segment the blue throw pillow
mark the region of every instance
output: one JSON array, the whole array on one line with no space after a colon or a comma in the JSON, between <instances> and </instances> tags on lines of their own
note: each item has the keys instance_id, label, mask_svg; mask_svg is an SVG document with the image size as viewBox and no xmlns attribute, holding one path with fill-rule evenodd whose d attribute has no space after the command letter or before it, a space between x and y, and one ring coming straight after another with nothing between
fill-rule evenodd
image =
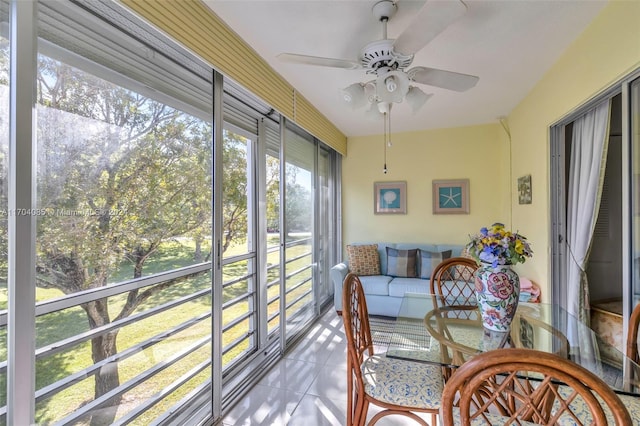
<instances>
[{"instance_id":1,"label":"blue throw pillow","mask_svg":"<svg viewBox=\"0 0 640 426\"><path fill-rule=\"evenodd\" d=\"M442 261L451 257L452 251L448 250L441 252L432 252L424 250L419 250L420 271L420 278L425 279L430 279L432 271L434 270L436 266L442 262Z\"/></svg>"},{"instance_id":2,"label":"blue throw pillow","mask_svg":"<svg viewBox=\"0 0 640 426\"><path fill-rule=\"evenodd\" d=\"M386 246L387 260L387 275L395 277L405 277L412 278L417 276L416 267L416 258L418 249L402 250L394 249Z\"/></svg>"}]
</instances>

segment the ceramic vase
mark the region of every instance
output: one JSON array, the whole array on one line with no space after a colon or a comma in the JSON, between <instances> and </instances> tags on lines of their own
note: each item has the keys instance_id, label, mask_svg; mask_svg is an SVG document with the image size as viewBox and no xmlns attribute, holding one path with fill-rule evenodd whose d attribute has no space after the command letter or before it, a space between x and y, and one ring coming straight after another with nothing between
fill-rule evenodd
<instances>
[{"instance_id":1,"label":"ceramic vase","mask_svg":"<svg viewBox=\"0 0 640 426\"><path fill-rule=\"evenodd\" d=\"M516 272L512 270L511 265L498 265L496 268L489 264L482 263L476 272L475 286L477 301L481 315L484 327L490 330L501 332L505 332L510 330L510 325L518 305L520 289L519 277Z\"/></svg>"}]
</instances>

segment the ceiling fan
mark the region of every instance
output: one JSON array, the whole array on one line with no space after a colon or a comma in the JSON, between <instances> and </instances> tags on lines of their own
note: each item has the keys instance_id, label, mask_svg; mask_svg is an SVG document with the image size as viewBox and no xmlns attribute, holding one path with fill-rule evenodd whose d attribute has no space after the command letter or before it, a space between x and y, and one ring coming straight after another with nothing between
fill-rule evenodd
<instances>
[{"instance_id":1,"label":"ceiling fan","mask_svg":"<svg viewBox=\"0 0 640 426\"><path fill-rule=\"evenodd\" d=\"M369 43L362 49L357 60L328 58L289 53L282 53L277 56L280 60L292 63L354 70L365 69L367 74L376 76L372 81L352 84L343 90L344 100L355 108L368 104L376 105L380 113L388 114L393 103L399 103L406 99L415 113L431 96L410 83L418 83L461 92L465 91L475 86L480 78L476 76L421 66L409 68L416 53L432 40L449 25L464 14L467 8L461 0L445 1L427 1L409 26L395 39L387 39L387 24L397 11L396 1L383 0L373 4L372 13L383 25L383 38Z\"/></svg>"}]
</instances>

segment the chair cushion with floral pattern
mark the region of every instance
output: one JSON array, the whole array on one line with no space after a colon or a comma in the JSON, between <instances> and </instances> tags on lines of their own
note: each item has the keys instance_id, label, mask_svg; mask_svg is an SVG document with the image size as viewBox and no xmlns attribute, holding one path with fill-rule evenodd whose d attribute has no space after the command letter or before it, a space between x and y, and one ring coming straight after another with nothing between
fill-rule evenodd
<instances>
[{"instance_id":1,"label":"chair cushion with floral pattern","mask_svg":"<svg viewBox=\"0 0 640 426\"><path fill-rule=\"evenodd\" d=\"M385 354L369 356L362 364L362 370L366 393L379 401L397 405L431 409L439 409L443 387L442 369L438 366L418 363L409 361L387 358Z\"/></svg>"}]
</instances>

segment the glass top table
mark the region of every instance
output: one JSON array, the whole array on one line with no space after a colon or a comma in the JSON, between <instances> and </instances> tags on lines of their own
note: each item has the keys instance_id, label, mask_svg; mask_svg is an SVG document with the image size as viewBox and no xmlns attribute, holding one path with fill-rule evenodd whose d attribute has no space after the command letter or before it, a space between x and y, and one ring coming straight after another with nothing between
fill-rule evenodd
<instances>
[{"instance_id":1,"label":"glass top table","mask_svg":"<svg viewBox=\"0 0 640 426\"><path fill-rule=\"evenodd\" d=\"M594 372L612 387L616 392L640 395L640 366L629 359L618 349L604 341L592 330L558 306L550 304L534 303L520 303L511 326L510 332L504 333L491 331L483 327L478 309L474 306L455 306L455 301L448 301L445 306L439 296L407 293L403 299L398 317L395 322L386 357L438 364L447 367L457 367L476 354L500 348L511 347L527 348L553 353L579 364Z\"/></svg>"}]
</instances>

